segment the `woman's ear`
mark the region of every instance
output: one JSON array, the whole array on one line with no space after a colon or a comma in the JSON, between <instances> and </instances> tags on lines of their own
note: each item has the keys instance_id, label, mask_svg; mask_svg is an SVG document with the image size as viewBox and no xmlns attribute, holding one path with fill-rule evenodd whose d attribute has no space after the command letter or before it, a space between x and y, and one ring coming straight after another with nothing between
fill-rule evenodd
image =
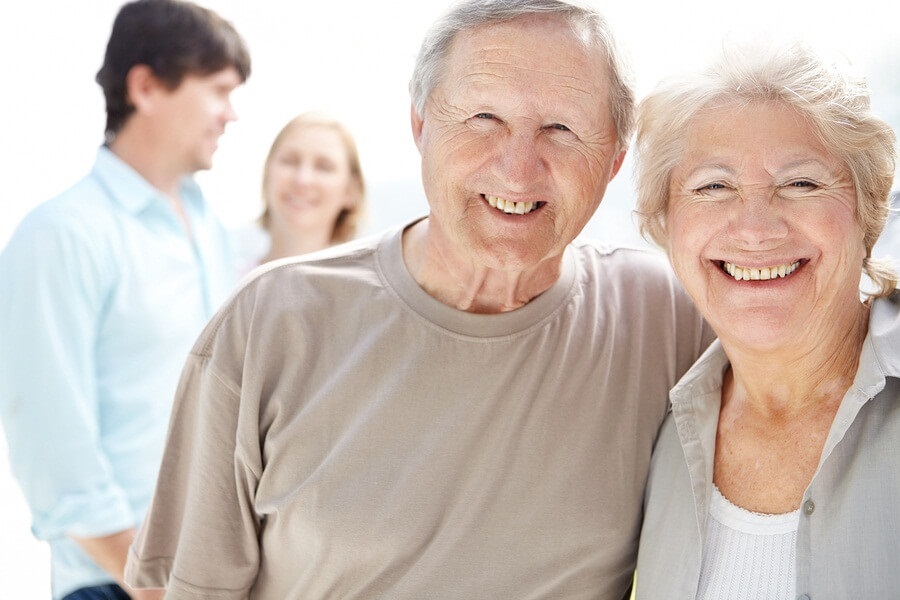
<instances>
[{"instance_id":1,"label":"woman's ear","mask_svg":"<svg viewBox=\"0 0 900 600\"><path fill-rule=\"evenodd\" d=\"M351 180L349 183L343 208L347 210L353 210L358 206L362 199L362 194L361 187L356 177L351 176Z\"/></svg>"}]
</instances>

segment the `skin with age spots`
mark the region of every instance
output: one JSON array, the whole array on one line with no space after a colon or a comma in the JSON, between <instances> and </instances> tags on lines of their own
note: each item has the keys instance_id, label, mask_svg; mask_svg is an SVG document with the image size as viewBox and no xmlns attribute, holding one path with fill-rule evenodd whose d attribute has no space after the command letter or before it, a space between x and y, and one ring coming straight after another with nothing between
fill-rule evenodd
<instances>
[{"instance_id":1,"label":"skin with age spots","mask_svg":"<svg viewBox=\"0 0 900 600\"><path fill-rule=\"evenodd\" d=\"M529 16L460 33L454 40L448 56L445 75L429 97L423 116L412 110L413 133L422 158L423 183L430 207L430 217L409 230L404 239L404 257L420 285L435 297L459 309L480 312L499 312L516 309L549 288L558 277L562 253L593 215L625 155L617 147L615 127L608 106L608 75L602 53L579 38L569 25L556 17ZM501 208L510 203L522 213L531 202L531 212L510 215ZM534 38L546 42L538 46L531 42Z\"/></svg>"},{"instance_id":2,"label":"skin with age spots","mask_svg":"<svg viewBox=\"0 0 900 600\"><path fill-rule=\"evenodd\" d=\"M719 338L669 392L670 410L655 442L645 496L636 581L636 598L870 598L894 596L900 585L895 559L898 532L879 516L892 513L900 489L887 473L896 472L897 388L889 381L898 376L896 275L868 254L884 224L895 165L896 135L874 112L864 76L839 52L803 41L802 35L724 38L720 53L700 68L666 78L640 100L635 137L637 210L643 232L666 249L679 279ZM864 272L875 284L869 294L860 283Z\"/></svg>"},{"instance_id":3,"label":"skin with age spots","mask_svg":"<svg viewBox=\"0 0 900 600\"><path fill-rule=\"evenodd\" d=\"M755 103L740 109L728 105L699 116L686 139L685 156L672 175L668 216L673 266L696 303L727 345L730 339L765 353L779 348L789 365L800 349L826 342L827 337L846 334L856 317L845 309L858 301L859 272L865 254L862 231L855 218L856 196L852 182L838 159L820 145L810 125L785 106ZM727 263L752 270L800 263L792 274L764 281L739 281L724 269Z\"/></svg>"},{"instance_id":4,"label":"skin with age spots","mask_svg":"<svg viewBox=\"0 0 900 600\"><path fill-rule=\"evenodd\" d=\"M859 300L858 286L865 251L862 230L855 217L857 200L854 187L841 162L820 144L811 125L787 106L756 102L744 107L728 106L711 110L699 116L687 134L684 158L672 174L667 216L672 264L687 290L716 331L733 367L725 375L716 442L714 481L727 499L746 509L773 515L796 509L817 466L824 441L844 391L850 386L868 321L868 310ZM759 269L799 263L793 273L767 280L739 280L725 270L727 264Z\"/></svg>"}]
</instances>

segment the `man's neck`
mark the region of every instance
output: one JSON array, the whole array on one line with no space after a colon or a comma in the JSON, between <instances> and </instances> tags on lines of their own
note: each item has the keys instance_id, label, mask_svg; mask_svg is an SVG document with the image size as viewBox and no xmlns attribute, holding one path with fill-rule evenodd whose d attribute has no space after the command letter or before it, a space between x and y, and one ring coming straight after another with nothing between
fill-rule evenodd
<instances>
[{"instance_id":1,"label":"man's neck","mask_svg":"<svg viewBox=\"0 0 900 600\"><path fill-rule=\"evenodd\" d=\"M152 134L146 136L136 129L123 129L108 145L110 150L119 158L134 169L149 183L176 204L180 204L180 188L181 180L188 174L174 165L170 153L153 141Z\"/></svg>"},{"instance_id":2,"label":"man's neck","mask_svg":"<svg viewBox=\"0 0 900 600\"><path fill-rule=\"evenodd\" d=\"M141 139L140 132L135 129L121 131L108 145L110 151L131 167L164 196L168 199L170 205L184 226L188 236L192 235L191 225L183 204L180 191L180 185L183 178L189 174L173 167L167 153L160 148L147 141L153 137Z\"/></svg>"},{"instance_id":3,"label":"man's neck","mask_svg":"<svg viewBox=\"0 0 900 600\"><path fill-rule=\"evenodd\" d=\"M429 231L429 220L425 219L413 225L404 232L402 240L404 262L413 277L424 291L443 303L463 311L486 314L507 312L520 308L553 286L560 276L561 268L561 258L546 261L527 271L511 272L494 270L457 256L435 241L433 233Z\"/></svg>"}]
</instances>

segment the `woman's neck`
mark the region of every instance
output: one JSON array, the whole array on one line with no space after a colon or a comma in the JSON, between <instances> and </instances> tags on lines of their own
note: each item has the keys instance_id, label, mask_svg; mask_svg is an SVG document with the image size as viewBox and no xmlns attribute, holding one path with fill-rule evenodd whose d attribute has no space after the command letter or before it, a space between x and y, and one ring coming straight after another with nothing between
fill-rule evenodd
<instances>
[{"instance_id":1,"label":"woman's neck","mask_svg":"<svg viewBox=\"0 0 900 600\"><path fill-rule=\"evenodd\" d=\"M803 410L811 405L821 405L840 401L855 377L859 356L868 328L868 305L858 304L859 308L840 323L824 323L819 335L811 335L801 340L791 340L781 348L762 351L721 340L731 363L731 374L723 394L723 401L738 402L752 406L761 414L785 414Z\"/></svg>"}]
</instances>

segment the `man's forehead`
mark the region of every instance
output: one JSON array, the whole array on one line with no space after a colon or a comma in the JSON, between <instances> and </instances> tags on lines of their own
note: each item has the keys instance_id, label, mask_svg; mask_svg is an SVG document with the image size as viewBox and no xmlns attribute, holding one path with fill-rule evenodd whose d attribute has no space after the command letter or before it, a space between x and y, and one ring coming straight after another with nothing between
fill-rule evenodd
<instances>
[{"instance_id":1,"label":"man's forehead","mask_svg":"<svg viewBox=\"0 0 900 600\"><path fill-rule=\"evenodd\" d=\"M588 37L578 34L572 24L561 15L553 14L529 14L506 20L484 23L464 29L455 35L451 43L451 52L457 47L473 44L477 47L487 43L499 43L510 38L515 41L521 42L529 46L552 46L554 42L558 43L565 39L583 46L588 47ZM528 30L531 35L523 39L521 32Z\"/></svg>"},{"instance_id":2,"label":"man's forehead","mask_svg":"<svg viewBox=\"0 0 900 600\"><path fill-rule=\"evenodd\" d=\"M597 93L597 86L604 87L607 79L607 64L601 51L592 44L585 43L566 21L557 16L541 15L535 17L522 17L509 21L487 24L458 33L447 53L443 85L450 88L476 88L489 87L497 83L514 83L509 79L538 80L542 86L558 86L588 93Z\"/></svg>"},{"instance_id":3,"label":"man's forehead","mask_svg":"<svg viewBox=\"0 0 900 600\"><path fill-rule=\"evenodd\" d=\"M446 56L448 69L466 70L471 66L503 60L509 64L536 67L562 55L564 60L575 60L571 66L573 71L589 62L595 68L605 64L605 56L598 44L593 43L588 35L578 33L571 23L559 15L528 15L505 21L483 24L460 32L453 38Z\"/></svg>"}]
</instances>

